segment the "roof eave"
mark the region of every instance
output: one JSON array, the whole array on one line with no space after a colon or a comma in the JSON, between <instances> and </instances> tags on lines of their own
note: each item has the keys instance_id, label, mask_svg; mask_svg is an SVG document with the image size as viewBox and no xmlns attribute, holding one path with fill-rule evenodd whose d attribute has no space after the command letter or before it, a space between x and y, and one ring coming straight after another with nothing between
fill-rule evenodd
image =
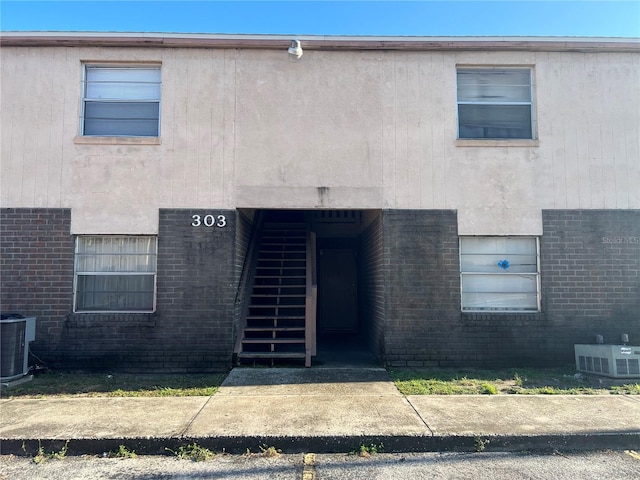
<instances>
[{"instance_id":1,"label":"roof eave","mask_svg":"<svg viewBox=\"0 0 640 480\"><path fill-rule=\"evenodd\" d=\"M640 39L634 38L556 37L370 37L348 36L247 35L122 33L52 32L2 32L0 36L0 45L16 47L116 47L157 48L195 48L278 49L287 48L291 39L295 38L301 41L305 50L392 50L415 51L510 51L605 52L640 51Z\"/></svg>"}]
</instances>

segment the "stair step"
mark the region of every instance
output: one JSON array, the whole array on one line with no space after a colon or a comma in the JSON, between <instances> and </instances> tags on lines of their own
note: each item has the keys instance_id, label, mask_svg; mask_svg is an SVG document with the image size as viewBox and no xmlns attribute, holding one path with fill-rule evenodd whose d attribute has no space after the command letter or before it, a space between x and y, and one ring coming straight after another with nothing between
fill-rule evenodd
<instances>
[{"instance_id":1,"label":"stair step","mask_svg":"<svg viewBox=\"0 0 640 480\"><path fill-rule=\"evenodd\" d=\"M287 304L283 305L269 304L251 304L248 308L250 309L248 318L262 317L275 318L291 318L304 317L305 302L300 299L298 304Z\"/></svg>"},{"instance_id":2,"label":"stair step","mask_svg":"<svg viewBox=\"0 0 640 480\"><path fill-rule=\"evenodd\" d=\"M276 271L274 272L282 271L281 274L284 275L298 275L301 273L306 273L306 264L301 265L257 265L257 270L266 271Z\"/></svg>"},{"instance_id":3,"label":"stair step","mask_svg":"<svg viewBox=\"0 0 640 480\"><path fill-rule=\"evenodd\" d=\"M254 292L249 296L254 297L259 297L272 298L276 297L293 298L299 298L306 297L306 290L304 285L296 286L299 291L289 289L277 291L280 286L276 285L270 286L265 286L270 288L266 289L259 288L254 290Z\"/></svg>"},{"instance_id":4,"label":"stair step","mask_svg":"<svg viewBox=\"0 0 640 480\"><path fill-rule=\"evenodd\" d=\"M306 237L306 230L302 229L293 229L289 230L285 228L286 229L274 228L268 228L264 230L263 229L262 238L267 237L273 236L277 236L289 238L302 238Z\"/></svg>"},{"instance_id":5,"label":"stair step","mask_svg":"<svg viewBox=\"0 0 640 480\"><path fill-rule=\"evenodd\" d=\"M293 305L286 305L264 304L251 304L248 308L255 309L263 309L261 310L269 309L273 310L279 308L290 309L294 308L301 309L305 308L305 303L300 303ZM252 312L253 314L257 314L257 312ZM281 314L282 313L286 310L282 310Z\"/></svg>"},{"instance_id":6,"label":"stair step","mask_svg":"<svg viewBox=\"0 0 640 480\"><path fill-rule=\"evenodd\" d=\"M253 288L304 288L304 285L254 285Z\"/></svg>"},{"instance_id":7,"label":"stair step","mask_svg":"<svg viewBox=\"0 0 640 480\"><path fill-rule=\"evenodd\" d=\"M292 278L299 279L303 278L306 280L307 277L303 275L256 275L255 278Z\"/></svg>"},{"instance_id":8,"label":"stair step","mask_svg":"<svg viewBox=\"0 0 640 480\"><path fill-rule=\"evenodd\" d=\"M305 267L306 265L306 258L266 258L262 257L258 259L258 263L282 264L296 264ZM299 256L302 257L302 255Z\"/></svg>"},{"instance_id":9,"label":"stair step","mask_svg":"<svg viewBox=\"0 0 640 480\"><path fill-rule=\"evenodd\" d=\"M305 276L291 272L290 274L279 273L280 269L276 269L259 267L260 272L256 274L255 278L307 278Z\"/></svg>"},{"instance_id":10,"label":"stair step","mask_svg":"<svg viewBox=\"0 0 640 480\"><path fill-rule=\"evenodd\" d=\"M305 331L305 327L269 327L247 327L244 329L245 331L258 332L266 331L273 332L286 332Z\"/></svg>"},{"instance_id":11,"label":"stair step","mask_svg":"<svg viewBox=\"0 0 640 480\"><path fill-rule=\"evenodd\" d=\"M288 269L293 270L293 269L300 270L305 270L306 268L306 264L298 265L266 265L262 264L264 265L257 265L257 269L269 269L284 270ZM286 261L289 262L291 261Z\"/></svg>"},{"instance_id":12,"label":"stair step","mask_svg":"<svg viewBox=\"0 0 640 480\"><path fill-rule=\"evenodd\" d=\"M260 298L303 298L307 296L303 293L293 294L282 294L274 293L270 294L262 293L254 293L251 297Z\"/></svg>"},{"instance_id":13,"label":"stair step","mask_svg":"<svg viewBox=\"0 0 640 480\"><path fill-rule=\"evenodd\" d=\"M302 258L266 258L260 257L258 261L260 262L283 263L297 263L306 264L306 257ZM302 257L301 253L299 256Z\"/></svg>"},{"instance_id":14,"label":"stair step","mask_svg":"<svg viewBox=\"0 0 640 480\"><path fill-rule=\"evenodd\" d=\"M262 239L275 237L291 239L306 239L306 231L299 229L289 231L285 229L286 230L273 229L263 230Z\"/></svg>"},{"instance_id":15,"label":"stair step","mask_svg":"<svg viewBox=\"0 0 640 480\"><path fill-rule=\"evenodd\" d=\"M265 247L273 248L271 247L283 247L282 251L282 252L299 253L305 250L306 244L302 242L286 242L266 241L268 242L263 241L260 248ZM290 250L291 247L297 247L296 250ZM279 251L275 253L280 253ZM286 249L284 247L288 247Z\"/></svg>"},{"instance_id":16,"label":"stair step","mask_svg":"<svg viewBox=\"0 0 640 480\"><path fill-rule=\"evenodd\" d=\"M254 344L305 344L305 338L297 339L279 339L269 338L271 339L265 338L243 338L241 343Z\"/></svg>"},{"instance_id":17,"label":"stair step","mask_svg":"<svg viewBox=\"0 0 640 480\"><path fill-rule=\"evenodd\" d=\"M305 352L241 352L237 354L239 358L305 358L306 356Z\"/></svg>"},{"instance_id":18,"label":"stair step","mask_svg":"<svg viewBox=\"0 0 640 480\"><path fill-rule=\"evenodd\" d=\"M306 236L294 236L272 235L263 235L260 244L264 246L265 245L280 245L284 244L289 245L306 245Z\"/></svg>"}]
</instances>

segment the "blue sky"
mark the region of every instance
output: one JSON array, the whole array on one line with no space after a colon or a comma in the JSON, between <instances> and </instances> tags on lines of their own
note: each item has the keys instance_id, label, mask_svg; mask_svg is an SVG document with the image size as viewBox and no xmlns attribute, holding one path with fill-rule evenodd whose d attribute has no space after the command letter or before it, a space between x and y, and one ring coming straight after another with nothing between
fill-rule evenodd
<instances>
[{"instance_id":1,"label":"blue sky","mask_svg":"<svg viewBox=\"0 0 640 480\"><path fill-rule=\"evenodd\" d=\"M466 35L499 36L551 36L640 37L640 0L508 1L468 1L460 0L438 1L216 1L209 0L191 1L62 1L0 0L0 26L3 31L89 31L209 33L322 35L372 35L377 36L410 35L451 36Z\"/></svg>"}]
</instances>

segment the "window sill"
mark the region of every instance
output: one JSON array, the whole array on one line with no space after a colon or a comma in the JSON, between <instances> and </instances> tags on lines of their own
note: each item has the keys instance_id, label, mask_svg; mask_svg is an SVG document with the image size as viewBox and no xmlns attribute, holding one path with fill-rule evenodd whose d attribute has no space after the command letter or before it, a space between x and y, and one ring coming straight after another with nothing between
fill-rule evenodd
<instances>
[{"instance_id":1,"label":"window sill","mask_svg":"<svg viewBox=\"0 0 640 480\"><path fill-rule=\"evenodd\" d=\"M509 315L517 314L528 315L541 313L541 310L489 310L475 309L473 310L462 310L461 313L464 314L473 314L492 315L511 314Z\"/></svg>"},{"instance_id":2,"label":"window sill","mask_svg":"<svg viewBox=\"0 0 640 480\"><path fill-rule=\"evenodd\" d=\"M130 310L132 311L124 310L120 311L106 310L102 311L98 310L78 310L73 312L74 315L150 315L155 313L155 311L150 311Z\"/></svg>"},{"instance_id":3,"label":"window sill","mask_svg":"<svg viewBox=\"0 0 640 480\"><path fill-rule=\"evenodd\" d=\"M516 139L512 140L504 139L497 140L487 139L458 139L454 142L456 147L538 147L540 143L538 139Z\"/></svg>"},{"instance_id":4,"label":"window sill","mask_svg":"<svg viewBox=\"0 0 640 480\"><path fill-rule=\"evenodd\" d=\"M74 139L74 144L99 145L161 145L161 137L115 137L93 136L76 136Z\"/></svg>"}]
</instances>

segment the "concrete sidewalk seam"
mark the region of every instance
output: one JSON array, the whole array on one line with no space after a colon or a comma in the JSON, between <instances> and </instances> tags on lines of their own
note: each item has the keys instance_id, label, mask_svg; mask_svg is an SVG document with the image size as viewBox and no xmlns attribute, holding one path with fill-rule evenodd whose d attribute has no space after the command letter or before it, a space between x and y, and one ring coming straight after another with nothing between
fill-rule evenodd
<instances>
[{"instance_id":1,"label":"concrete sidewalk seam","mask_svg":"<svg viewBox=\"0 0 640 480\"><path fill-rule=\"evenodd\" d=\"M408 397L404 396L405 401L410 405L413 410L423 423L429 431L432 437L434 437L435 436L433 431L426 421L412 403Z\"/></svg>"},{"instance_id":2,"label":"concrete sidewalk seam","mask_svg":"<svg viewBox=\"0 0 640 480\"><path fill-rule=\"evenodd\" d=\"M186 426L179 432L178 433L178 438L182 438L185 437L186 432L190 429L193 424L198 417L211 400L213 396L214 395L211 395L198 411L190 420Z\"/></svg>"}]
</instances>

